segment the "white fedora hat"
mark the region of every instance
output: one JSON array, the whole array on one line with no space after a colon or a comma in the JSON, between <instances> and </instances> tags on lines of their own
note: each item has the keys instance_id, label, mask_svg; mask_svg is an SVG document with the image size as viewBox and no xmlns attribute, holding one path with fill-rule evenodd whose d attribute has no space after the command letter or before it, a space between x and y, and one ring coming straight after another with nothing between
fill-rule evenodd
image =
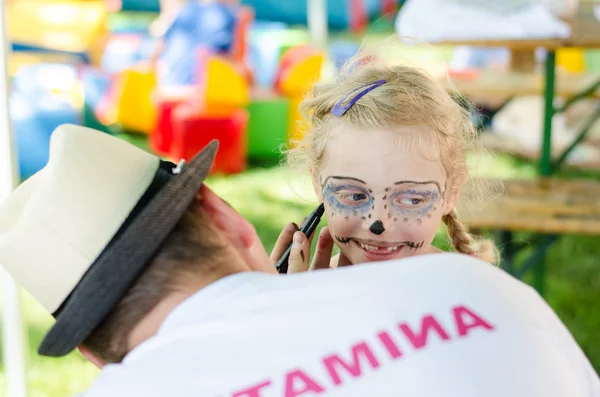
<instances>
[{"instance_id":1,"label":"white fedora hat","mask_svg":"<svg viewBox=\"0 0 600 397\"><path fill-rule=\"evenodd\" d=\"M39 354L51 356L63 356L83 342L113 308L140 274L190 205L211 168L218 146L217 141L213 141L185 166L177 166L148 153L124 141L99 131L75 125L62 125L52 133L49 162L46 167L19 186L0 207L0 264L54 316L56 321L40 345Z\"/></svg>"}]
</instances>

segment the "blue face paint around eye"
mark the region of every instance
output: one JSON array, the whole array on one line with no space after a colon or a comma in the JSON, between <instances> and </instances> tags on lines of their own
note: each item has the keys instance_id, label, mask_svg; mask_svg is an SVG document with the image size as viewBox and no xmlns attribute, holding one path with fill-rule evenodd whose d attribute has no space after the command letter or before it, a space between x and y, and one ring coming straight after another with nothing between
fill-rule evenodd
<instances>
[{"instance_id":1,"label":"blue face paint around eye","mask_svg":"<svg viewBox=\"0 0 600 397\"><path fill-rule=\"evenodd\" d=\"M396 217L403 217L405 221L409 218L416 218L431 217L432 212L435 211L435 206L440 196L438 190L420 190L407 189L398 192L391 197L391 209L389 215ZM397 202L400 200L410 201L408 204L404 204ZM415 202L410 202L412 199Z\"/></svg>"},{"instance_id":2,"label":"blue face paint around eye","mask_svg":"<svg viewBox=\"0 0 600 397\"><path fill-rule=\"evenodd\" d=\"M434 190L420 191L409 189L408 190L404 190L399 193L401 193L409 195L413 195L420 196L434 200L434 201L438 199L439 195L438 191Z\"/></svg>"},{"instance_id":3,"label":"blue face paint around eye","mask_svg":"<svg viewBox=\"0 0 600 397\"><path fill-rule=\"evenodd\" d=\"M367 190L356 186L347 185L335 186L330 183L323 188L323 197L324 201L332 211L333 216L337 212L346 217L364 215L373 207L373 199ZM347 197L341 197L340 194L347 194ZM349 193L341 193L345 190L349 190Z\"/></svg>"}]
</instances>

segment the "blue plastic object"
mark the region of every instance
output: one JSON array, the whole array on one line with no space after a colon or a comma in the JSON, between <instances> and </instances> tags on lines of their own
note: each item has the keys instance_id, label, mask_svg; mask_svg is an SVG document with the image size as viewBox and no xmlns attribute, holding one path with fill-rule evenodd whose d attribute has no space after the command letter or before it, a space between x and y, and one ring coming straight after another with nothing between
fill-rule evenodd
<instances>
[{"instance_id":1,"label":"blue plastic object","mask_svg":"<svg viewBox=\"0 0 600 397\"><path fill-rule=\"evenodd\" d=\"M173 22L164 35L165 45L160 59L165 63L168 72L159 76L159 85L189 85L198 82L197 76L199 61L199 49L205 49L211 52L220 53L229 51L233 42L236 23L235 9L219 3L205 4L200 4L193 1L182 8Z\"/></svg>"},{"instance_id":2,"label":"blue plastic object","mask_svg":"<svg viewBox=\"0 0 600 397\"><path fill-rule=\"evenodd\" d=\"M349 59L356 55L360 48L360 43L355 41L351 41L339 40L331 43L329 47L329 52L331 57L334 62L336 69L340 69Z\"/></svg>"},{"instance_id":3,"label":"blue plastic object","mask_svg":"<svg viewBox=\"0 0 600 397\"><path fill-rule=\"evenodd\" d=\"M249 62L254 73L254 77L257 85L263 87L271 87L273 86L281 52L281 33L289 28L286 24L278 22L270 22L258 21L254 23L251 32L251 37L249 47Z\"/></svg>"},{"instance_id":4,"label":"blue plastic object","mask_svg":"<svg viewBox=\"0 0 600 397\"><path fill-rule=\"evenodd\" d=\"M66 65L39 64L31 67L21 69L14 78L13 85L13 90L9 98L10 112L16 144L20 176L23 181L44 167L48 160L50 137L55 128L64 123L80 123L80 110L74 108L67 98L60 96L52 92L51 84L45 84L49 76L53 76L55 85L63 82L68 83L76 78L76 72L74 67Z\"/></svg>"},{"instance_id":5,"label":"blue plastic object","mask_svg":"<svg viewBox=\"0 0 600 397\"><path fill-rule=\"evenodd\" d=\"M121 3L122 3L121 10L126 11L137 11L154 12L158 12L160 8L159 0L122 0Z\"/></svg>"},{"instance_id":6,"label":"blue plastic object","mask_svg":"<svg viewBox=\"0 0 600 397\"><path fill-rule=\"evenodd\" d=\"M242 0L241 4L251 6L255 9L257 20L262 20L283 22L292 25L305 25L307 21L307 0ZM347 29L349 26L349 0L327 0L327 6L328 12L329 28L334 29ZM159 12L159 0L122 0L122 11L140 11ZM367 15L371 18L376 17L380 14L381 6L381 0L364 0ZM400 4L404 2L403 0L398 0Z\"/></svg>"},{"instance_id":7,"label":"blue plastic object","mask_svg":"<svg viewBox=\"0 0 600 397\"><path fill-rule=\"evenodd\" d=\"M103 71L91 68L87 68L81 72L81 80L84 92L84 102L93 109L95 109L99 106L101 102L106 96L111 88L112 80L111 76Z\"/></svg>"},{"instance_id":8,"label":"blue plastic object","mask_svg":"<svg viewBox=\"0 0 600 397\"><path fill-rule=\"evenodd\" d=\"M284 22L291 25L307 25L307 0L301 0L286 1L276 0L242 0L242 4L250 6L254 8L257 20L263 20ZM350 25L350 0L328 0L327 4L328 20L330 29L348 29ZM366 14L371 18L380 15L382 5L381 0L363 0Z\"/></svg>"},{"instance_id":9,"label":"blue plastic object","mask_svg":"<svg viewBox=\"0 0 600 397\"><path fill-rule=\"evenodd\" d=\"M72 56L75 58L79 58L82 62L86 63L90 63L90 59L88 54L79 52L74 52L51 49L43 47L26 44L15 42L14 41L11 45L13 53L14 52L37 53L46 54L63 55Z\"/></svg>"},{"instance_id":10,"label":"blue plastic object","mask_svg":"<svg viewBox=\"0 0 600 397\"><path fill-rule=\"evenodd\" d=\"M102 59L101 64L103 70L108 73L117 73L140 63L150 58L158 44L149 36L145 34L127 34L123 35L116 35L110 40L105 48Z\"/></svg>"}]
</instances>

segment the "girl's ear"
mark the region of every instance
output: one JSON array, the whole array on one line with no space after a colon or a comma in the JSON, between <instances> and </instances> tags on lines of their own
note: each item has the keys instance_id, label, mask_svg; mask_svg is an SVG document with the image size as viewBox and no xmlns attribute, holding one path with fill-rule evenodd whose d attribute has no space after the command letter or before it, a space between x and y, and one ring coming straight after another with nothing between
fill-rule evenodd
<instances>
[{"instance_id":1,"label":"girl's ear","mask_svg":"<svg viewBox=\"0 0 600 397\"><path fill-rule=\"evenodd\" d=\"M319 181L319 177L315 171L315 170L311 168L310 171L311 174L313 187L315 194L318 198L319 202L323 202L323 194L321 185Z\"/></svg>"},{"instance_id":2,"label":"girl's ear","mask_svg":"<svg viewBox=\"0 0 600 397\"><path fill-rule=\"evenodd\" d=\"M454 184L450 184L445 193L444 202L444 215L449 214L455 207L459 198L461 190L461 186L454 186Z\"/></svg>"}]
</instances>

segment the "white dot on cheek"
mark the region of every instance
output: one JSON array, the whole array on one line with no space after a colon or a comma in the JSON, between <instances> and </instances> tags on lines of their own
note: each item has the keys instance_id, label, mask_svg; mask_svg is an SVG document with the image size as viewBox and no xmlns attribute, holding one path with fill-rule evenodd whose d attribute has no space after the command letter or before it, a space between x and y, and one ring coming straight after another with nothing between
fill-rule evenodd
<instances>
[{"instance_id":1,"label":"white dot on cheek","mask_svg":"<svg viewBox=\"0 0 600 397\"><path fill-rule=\"evenodd\" d=\"M372 221L367 219L362 222L362 227L365 229L369 229L372 223Z\"/></svg>"},{"instance_id":2,"label":"white dot on cheek","mask_svg":"<svg viewBox=\"0 0 600 397\"><path fill-rule=\"evenodd\" d=\"M394 222L391 222L385 226L386 231L391 232L395 231L397 228L397 221L392 221Z\"/></svg>"}]
</instances>

